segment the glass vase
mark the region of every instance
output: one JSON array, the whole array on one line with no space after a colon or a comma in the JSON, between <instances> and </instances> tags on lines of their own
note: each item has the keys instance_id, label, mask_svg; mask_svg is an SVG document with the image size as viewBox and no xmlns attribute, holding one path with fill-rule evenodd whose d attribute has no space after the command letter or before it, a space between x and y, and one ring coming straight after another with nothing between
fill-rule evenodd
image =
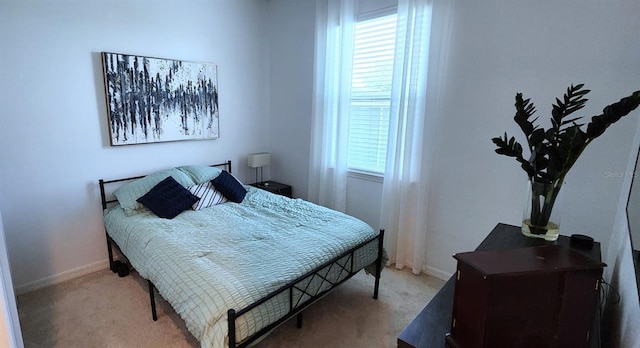
<instances>
[{"instance_id":1,"label":"glass vase","mask_svg":"<svg viewBox=\"0 0 640 348\"><path fill-rule=\"evenodd\" d=\"M526 200L521 231L524 236L535 238L540 238L549 241L554 241L558 239L560 227L560 209L554 209L554 206L560 206L558 199L561 186L560 182L542 183L528 180Z\"/></svg>"}]
</instances>

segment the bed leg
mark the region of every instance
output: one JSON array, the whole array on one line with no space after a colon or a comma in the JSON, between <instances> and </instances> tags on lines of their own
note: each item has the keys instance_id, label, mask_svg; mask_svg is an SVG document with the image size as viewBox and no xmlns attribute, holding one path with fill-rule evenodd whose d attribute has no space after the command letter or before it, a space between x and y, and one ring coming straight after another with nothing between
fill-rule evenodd
<instances>
[{"instance_id":1,"label":"bed leg","mask_svg":"<svg viewBox=\"0 0 640 348\"><path fill-rule=\"evenodd\" d=\"M299 330L302 326L302 312L299 312L296 316L296 326Z\"/></svg>"},{"instance_id":2,"label":"bed leg","mask_svg":"<svg viewBox=\"0 0 640 348\"><path fill-rule=\"evenodd\" d=\"M108 234L105 231L107 242L108 256L109 260L109 264L110 270L114 273L118 272L117 271L117 270L114 263L112 249L112 241Z\"/></svg>"},{"instance_id":3,"label":"bed leg","mask_svg":"<svg viewBox=\"0 0 640 348\"><path fill-rule=\"evenodd\" d=\"M378 257L376 261L376 269L375 282L373 298L378 300L379 284L382 269L383 249L383 243L385 230L381 228L378 243Z\"/></svg>"},{"instance_id":4,"label":"bed leg","mask_svg":"<svg viewBox=\"0 0 640 348\"><path fill-rule=\"evenodd\" d=\"M152 317L153 321L157 321L157 317L155 300L154 291L154 286L150 280L147 280L149 289L150 300L152 313Z\"/></svg>"},{"instance_id":5,"label":"bed leg","mask_svg":"<svg viewBox=\"0 0 640 348\"><path fill-rule=\"evenodd\" d=\"M235 325L236 313L234 309L229 309L228 312L228 347L234 347L236 346Z\"/></svg>"}]
</instances>

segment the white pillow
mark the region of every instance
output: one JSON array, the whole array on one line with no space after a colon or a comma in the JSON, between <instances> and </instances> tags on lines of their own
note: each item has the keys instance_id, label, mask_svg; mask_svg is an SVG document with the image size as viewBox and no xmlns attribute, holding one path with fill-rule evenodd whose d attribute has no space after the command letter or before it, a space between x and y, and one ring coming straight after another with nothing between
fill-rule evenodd
<instances>
[{"instance_id":1,"label":"white pillow","mask_svg":"<svg viewBox=\"0 0 640 348\"><path fill-rule=\"evenodd\" d=\"M175 168L170 169L154 173L127 183L117 189L113 193L117 199L120 205L128 216L145 210L144 206L136 201L137 199L143 196L151 190L152 188L163 180L170 176L174 178L178 183L185 187L186 187L196 184L190 176Z\"/></svg>"},{"instance_id":2,"label":"white pillow","mask_svg":"<svg viewBox=\"0 0 640 348\"><path fill-rule=\"evenodd\" d=\"M184 166L178 167L179 170L189 175L193 180L195 184L201 184L205 183L214 179L221 173L222 169L215 167L208 166L204 165L190 165L188 166Z\"/></svg>"},{"instance_id":3,"label":"white pillow","mask_svg":"<svg viewBox=\"0 0 640 348\"><path fill-rule=\"evenodd\" d=\"M206 182L201 184L188 187L187 189L193 194L200 198L200 200L193 204L192 209L197 211L198 210L222 203L227 202L227 198L221 193L215 189L211 182Z\"/></svg>"}]
</instances>

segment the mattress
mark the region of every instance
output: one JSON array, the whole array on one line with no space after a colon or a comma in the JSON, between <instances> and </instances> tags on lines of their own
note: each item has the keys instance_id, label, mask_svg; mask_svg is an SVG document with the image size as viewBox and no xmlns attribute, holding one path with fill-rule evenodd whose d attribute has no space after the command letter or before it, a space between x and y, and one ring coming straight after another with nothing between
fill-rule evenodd
<instances>
[{"instance_id":1,"label":"mattress","mask_svg":"<svg viewBox=\"0 0 640 348\"><path fill-rule=\"evenodd\" d=\"M188 210L173 219L162 219L147 211L128 217L119 205L105 211L104 219L106 230L141 276L152 281L160 293L184 320L188 329L201 343L202 347L226 347L228 343L227 309L239 310L262 298L334 258L377 235L371 227L356 218L298 199L291 199L246 185L248 193L241 204L228 202L197 211ZM291 304L308 295L296 290L291 300L287 291L236 320L236 336L239 342L286 314ZM377 241L372 241L354 253L353 269L358 270L374 262L377 257ZM324 269L325 277L339 280L345 273L339 266ZM327 283L316 277L312 280L306 280L298 287L328 287ZM346 257L342 263L351 268Z\"/></svg>"}]
</instances>

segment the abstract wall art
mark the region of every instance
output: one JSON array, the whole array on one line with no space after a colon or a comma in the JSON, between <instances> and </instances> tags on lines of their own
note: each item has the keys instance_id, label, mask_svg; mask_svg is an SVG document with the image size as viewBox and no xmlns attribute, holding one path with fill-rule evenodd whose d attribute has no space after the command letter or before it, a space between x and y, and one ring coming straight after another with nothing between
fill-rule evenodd
<instances>
[{"instance_id":1,"label":"abstract wall art","mask_svg":"<svg viewBox=\"0 0 640 348\"><path fill-rule=\"evenodd\" d=\"M219 137L219 125L217 65L147 57L124 54L102 52L102 58L111 146L198 139L214 139Z\"/></svg>"}]
</instances>

